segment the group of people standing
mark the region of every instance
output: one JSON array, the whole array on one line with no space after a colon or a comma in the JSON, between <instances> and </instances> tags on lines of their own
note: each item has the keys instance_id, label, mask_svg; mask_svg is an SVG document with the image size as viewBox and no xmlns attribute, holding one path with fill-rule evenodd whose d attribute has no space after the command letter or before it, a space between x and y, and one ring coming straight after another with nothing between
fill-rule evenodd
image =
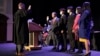
<instances>
[{"instance_id":1,"label":"group of people standing","mask_svg":"<svg viewBox=\"0 0 100 56\"><path fill-rule=\"evenodd\" d=\"M86 50L86 52L85 56L89 56L91 54L90 49L90 44L89 37L90 39L90 34L91 28L90 30L91 24L91 15L90 2L84 2L82 7L80 6L76 7L76 14L74 14L73 6L69 6L68 5L67 10L63 9L65 8L62 8L60 9L60 13L61 17L59 18L58 19L57 14L56 12L52 12L52 14L51 15L53 19L52 18L51 22L48 22L49 24L50 29L47 30L49 34L49 35L53 40L53 45L54 45L52 50L59 51L64 51L75 52L75 42L76 40L78 45L78 49L77 53L82 53L82 49L80 45L80 42L83 42ZM28 7L28 10L25 10L25 5L24 3L20 3L19 2L18 7L19 10L15 13L14 18L14 41L16 45L16 54L18 55L22 55L24 51L24 45L28 45L29 34L28 25L27 23L28 17L30 14L31 6ZM67 43L69 41L70 48L68 51L67 47ZM65 13L66 11L68 11L66 12L70 15L66 16ZM59 47L61 44L61 49L59 49ZM73 34L73 32L75 37L74 39Z\"/></svg>"},{"instance_id":2,"label":"group of people standing","mask_svg":"<svg viewBox=\"0 0 100 56\"><path fill-rule=\"evenodd\" d=\"M49 34L49 38L48 36L49 40L51 36L52 39L53 41L53 46L52 50L57 51L65 52L66 51L71 52L75 52L75 41L77 41L78 49L79 50L75 53L83 53L82 47L80 43L80 42L84 43L85 49L86 49L86 53L85 56L89 56L91 54L90 49L90 43L89 39L90 39L91 23L91 15L90 2L84 2L82 6L81 8L81 6L77 6L76 9L76 13L75 15L73 6L69 6L68 5L67 10L65 8L61 8L60 10L60 14L61 16L59 19L56 12L53 12L51 13L52 19L49 23L49 28L51 29L47 30ZM67 44L69 40L70 49L67 49L68 45ZM66 10L69 15L67 17L65 13L66 12ZM61 44L61 50L59 47Z\"/></svg>"}]
</instances>

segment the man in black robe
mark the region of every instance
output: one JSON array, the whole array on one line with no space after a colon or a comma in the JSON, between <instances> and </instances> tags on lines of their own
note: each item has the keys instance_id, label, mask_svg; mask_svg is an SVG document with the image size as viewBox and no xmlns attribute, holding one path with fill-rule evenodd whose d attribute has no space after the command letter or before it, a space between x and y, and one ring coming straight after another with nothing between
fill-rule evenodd
<instances>
[{"instance_id":1,"label":"man in black robe","mask_svg":"<svg viewBox=\"0 0 100 56\"><path fill-rule=\"evenodd\" d=\"M23 3L19 3L18 5L18 9L14 16L14 42L16 45L16 51L17 55L22 55L23 54L24 46L24 45L28 45L29 39L29 35L28 24L27 23L29 11L31 8L31 7L30 5L27 12L25 9L25 4Z\"/></svg>"}]
</instances>

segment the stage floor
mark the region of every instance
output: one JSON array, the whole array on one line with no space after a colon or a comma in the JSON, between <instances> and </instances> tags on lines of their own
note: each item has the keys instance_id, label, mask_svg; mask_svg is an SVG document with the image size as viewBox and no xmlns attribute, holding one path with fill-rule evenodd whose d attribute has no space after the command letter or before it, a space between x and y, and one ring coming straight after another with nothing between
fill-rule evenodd
<instances>
[{"instance_id":1,"label":"stage floor","mask_svg":"<svg viewBox=\"0 0 100 56\"><path fill-rule=\"evenodd\" d=\"M84 52L83 54L78 54L65 52L57 52L51 51L52 47L53 46L49 46L45 47L41 47L43 48L40 50L33 50L25 53L25 56L83 56ZM15 56L15 45L12 43L0 43L0 56ZM95 51L91 50L91 56L100 56L100 51ZM77 50L77 49L76 48L76 50ZM85 50L84 49L84 51L85 51Z\"/></svg>"}]
</instances>

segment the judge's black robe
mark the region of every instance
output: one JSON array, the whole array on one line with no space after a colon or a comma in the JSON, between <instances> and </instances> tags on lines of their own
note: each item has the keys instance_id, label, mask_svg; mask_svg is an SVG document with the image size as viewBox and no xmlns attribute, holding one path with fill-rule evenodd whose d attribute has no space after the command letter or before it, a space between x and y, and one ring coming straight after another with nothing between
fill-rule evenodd
<instances>
[{"instance_id":1,"label":"judge's black robe","mask_svg":"<svg viewBox=\"0 0 100 56\"><path fill-rule=\"evenodd\" d=\"M29 33L27 19L28 21L28 13L29 15L28 11L22 10L17 10L17 11L14 16L14 43L18 45L19 44L24 44L28 45L29 39Z\"/></svg>"}]
</instances>

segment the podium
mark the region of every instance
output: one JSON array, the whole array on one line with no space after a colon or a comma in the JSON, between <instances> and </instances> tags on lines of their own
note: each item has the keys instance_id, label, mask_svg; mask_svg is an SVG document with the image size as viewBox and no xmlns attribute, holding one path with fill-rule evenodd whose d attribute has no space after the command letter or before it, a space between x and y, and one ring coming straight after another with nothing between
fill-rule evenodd
<instances>
[{"instance_id":1,"label":"podium","mask_svg":"<svg viewBox=\"0 0 100 56\"><path fill-rule=\"evenodd\" d=\"M40 33L41 32L42 32L43 27L42 27L37 24L33 22L29 22L28 24L29 30L29 44L28 49L26 46L26 49L32 50L36 50L41 49L41 46L38 45L38 37Z\"/></svg>"}]
</instances>

